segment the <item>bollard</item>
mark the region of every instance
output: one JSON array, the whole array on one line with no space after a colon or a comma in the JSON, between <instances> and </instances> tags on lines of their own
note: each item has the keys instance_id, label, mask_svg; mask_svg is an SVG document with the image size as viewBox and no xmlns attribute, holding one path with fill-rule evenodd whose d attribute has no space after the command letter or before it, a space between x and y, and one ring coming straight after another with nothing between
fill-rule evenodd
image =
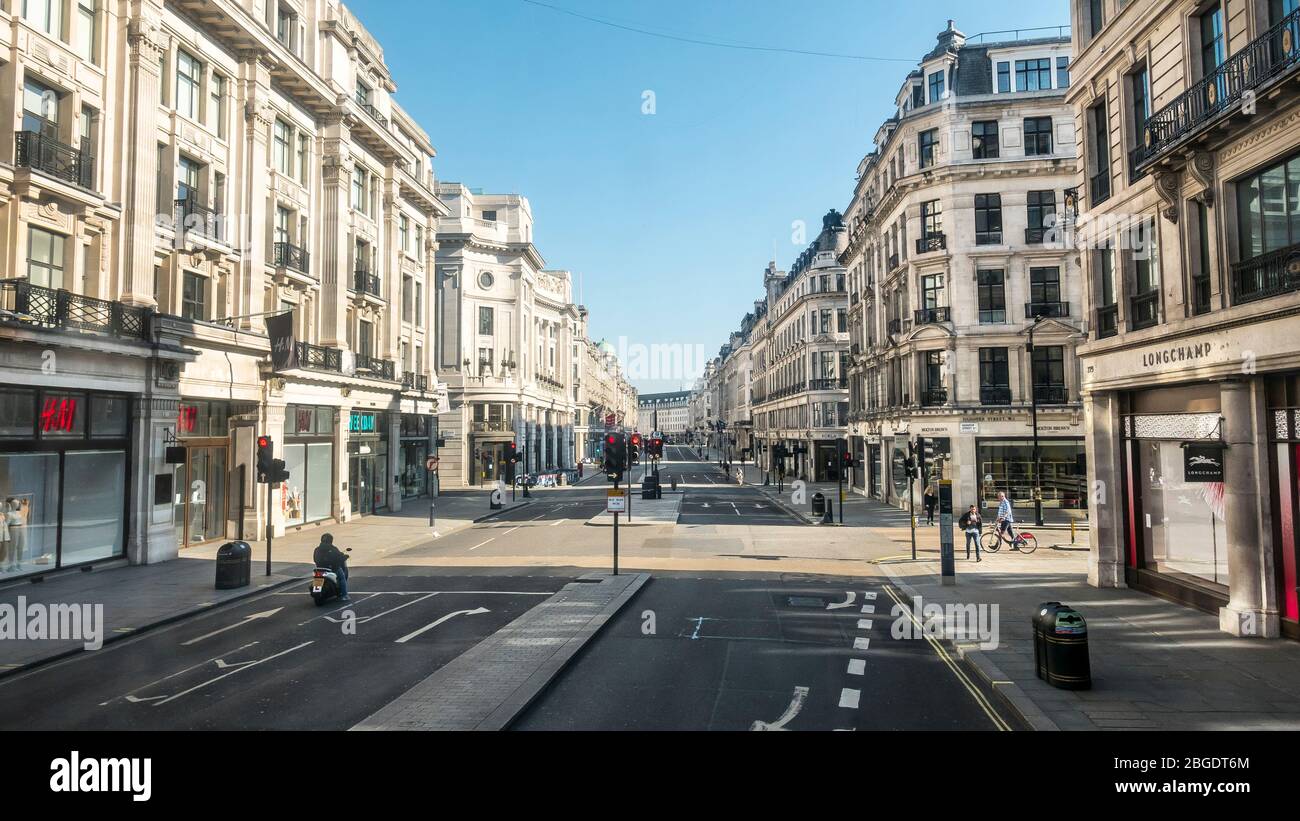
<instances>
[{"instance_id":1,"label":"bollard","mask_svg":"<svg viewBox=\"0 0 1300 821\"><path fill-rule=\"evenodd\" d=\"M435 525L435 503L431 501L430 503L429 516L429 527L432 529Z\"/></svg>"},{"instance_id":2,"label":"bollard","mask_svg":"<svg viewBox=\"0 0 1300 821\"><path fill-rule=\"evenodd\" d=\"M823 517L822 524L834 524L834 517L833 512L834 504L832 500L828 498L826 502L825 512Z\"/></svg>"},{"instance_id":3,"label":"bollard","mask_svg":"<svg viewBox=\"0 0 1300 821\"><path fill-rule=\"evenodd\" d=\"M1072 516L1070 521L1071 539L1071 545L1075 544L1076 538L1076 520Z\"/></svg>"}]
</instances>

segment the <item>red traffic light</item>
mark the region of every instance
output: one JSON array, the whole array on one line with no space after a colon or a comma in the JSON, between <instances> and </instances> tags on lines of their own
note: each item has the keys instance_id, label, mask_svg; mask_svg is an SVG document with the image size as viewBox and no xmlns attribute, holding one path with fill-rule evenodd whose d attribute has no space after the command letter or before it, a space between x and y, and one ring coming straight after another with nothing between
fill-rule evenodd
<instances>
[{"instance_id":1,"label":"red traffic light","mask_svg":"<svg viewBox=\"0 0 1300 821\"><path fill-rule=\"evenodd\" d=\"M615 436L611 435L607 437L607 444L611 445L615 444L616 440Z\"/></svg>"},{"instance_id":2,"label":"red traffic light","mask_svg":"<svg viewBox=\"0 0 1300 821\"><path fill-rule=\"evenodd\" d=\"M260 436L257 441L258 448L265 448L269 446L270 442L269 438L265 436Z\"/></svg>"}]
</instances>

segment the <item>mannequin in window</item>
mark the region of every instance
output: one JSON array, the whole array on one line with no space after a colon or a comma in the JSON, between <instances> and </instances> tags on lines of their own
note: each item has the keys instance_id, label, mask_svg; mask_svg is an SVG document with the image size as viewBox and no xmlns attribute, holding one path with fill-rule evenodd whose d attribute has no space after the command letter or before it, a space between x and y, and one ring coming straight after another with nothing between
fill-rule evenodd
<instances>
[{"instance_id":1,"label":"mannequin in window","mask_svg":"<svg viewBox=\"0 0 1300 821\"><path fill-rule=\"evenodd\" d=\"M7 520L8 538L8 552L6 569L11 571L16 570L21 570L25 547L25 530L27 507L24 501L18 498L9 498L5 504L5 515Z\"/></svg>"}]
</instances>

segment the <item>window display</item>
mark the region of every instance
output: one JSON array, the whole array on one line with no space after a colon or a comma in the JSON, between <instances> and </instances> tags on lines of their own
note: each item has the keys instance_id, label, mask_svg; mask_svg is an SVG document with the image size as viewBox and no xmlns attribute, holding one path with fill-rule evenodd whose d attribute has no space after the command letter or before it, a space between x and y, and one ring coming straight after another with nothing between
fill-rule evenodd
<instances>
[{"instance_id":1,"label":"window display","mask_svg":"<svg viewBox=\"0 0 1300 821\"><path fill-rule=\"evenodd\" d=\"M1224 484L1220 482L1189 482L1186 476L1182 443L1174 441L1144 441L1136 443L1137 469L1134 480L1140 487L1142 519L1137 523L1141 534L1142 556L1146 568L1157 572L1188 576L1226 587L1229 581L1224 495Z\"/></svg>"},{"instance_id":2,"label":"window display","mask_svg":"<svg viewBox=\"0 0 1300 821\"><path fill-rule=\"evenodd\" d=\"M74 564L106 558L122 553L124 549L124 501L126 490L126 453L121 451L68 452L65 466L69 477L77 477L75 481L66 481L63 505L62 564Z\"/></svg>"},{"instance_id":3,"label":"window display","mask_svg":"<svg viewBox=\"0 0 1300 821\"><path fill-rule=\"evenodd\" d=\"M0 578L54 566L57 547L57 524L59 489L59 455L52 453L0 454Z\"/></svg>"}]
</instances>

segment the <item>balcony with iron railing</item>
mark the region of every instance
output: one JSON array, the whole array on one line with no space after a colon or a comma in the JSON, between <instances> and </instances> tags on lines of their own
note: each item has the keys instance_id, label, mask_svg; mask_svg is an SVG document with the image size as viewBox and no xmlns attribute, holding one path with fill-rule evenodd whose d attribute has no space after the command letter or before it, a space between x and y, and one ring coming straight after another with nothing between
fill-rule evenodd
<instances>
[{"instance_id":1,"label":"balcony with iron railing","mask_svg":"<svg viewBox=\"0 0 1300 821\"><path fill-rule=\"evenodd\" d=\"M61 289L51 289L33 284L24 278L0 280L0 318L15 320L24 324L54 330L73 330L148 342L151 338L154 312L150 309L125 305L121 303L72 293Z\"/></svg>"},{"instance_id":2,"label":"balcony with iron railing","mask_svg":"<svg viewBox=\"0 0 1300 821\"><path fill-rule=\"evenodd\" d=\"M914 321L917 326L928 324L932 324L945 323L950 321L950 308L946 307L935 307L919 309L914 312Z\"/></svg>"},{"instance_id":3,"label":"balcony with iron railing","mask_svg":"<svg viewBox=\"0 0 1300 821\"><path fill-rule=\"evenodd\" d=\"M890 319L887 324L887 330L888 334L893 335L900 334L902 330L902 324L900 319Z\"/></svg>"},{"instance_id":4,"label":"balcony with iron railing","mask_svg":"<svg viewBox=\"0 0 1300 821\"><path fill-rule=\"evenodd\" d=\"M1090 195L1089 206L1095 207L1109 199L1111 194L1111 184L1110 169L1106 168L1090 177L1089 186Z\"/></svg>"},{"instance_id":5,"label":"balcony with iron railing","mask_svg":"<svg viewBox=\"0 0 1300 821\"><path fill-rule=\"evenodd\" d=\"M922 237L916 240L916 251L918 255L946 250L946 235L941 232L935 232Z\"/></svg>"},{"instance_id":6,"label":"balcony with iron railing","mask_svg":"<svg viewBox=\"0 0 1300 821\"><path fill-rule=\"evenodd\" d=\"M304 369L328 371L342 374L342 350L320 346L305 342L296 342L296 348L299 367Z\"/></svg>"},{"instance_id":7,"label":"balcony with iron railing","mask_svg":"<svg viewBox=\"0 0 1300 821\"><path fill-rule=\"evenodd\" d=\"M368 267L362 266L355 269L352 287L353 291L359 294L381 297L381 285L380 278L371 272Z\"/></svg>"},{"instance_id":8,"label":"balcony with iron railing","mask_svg":"<svg viewBox=\"0 0 1300 821\"><path fill-rule=\"evenodd\" d=\"M79 149L61 142L47 135L32 131L17 131L15 137L15 166L31 169L87 190L93 190L95 159L84 146Z\"/></svg>"},{"instance_id":9,"label":"balcony with iron railing","mask_svg":"<svg viewBox=\"0 0 1300 821\"><path fill-rule=\"evenodd\" d=\"M535 376L537 382L546 387L553 390L563 390L564 386L561 382L543 373L537 373Z\"/></svg>"},{"instance_id":10,"label":"balcony with iron railing","mask_svg":"<svg viewBox=\"0 0 1300 821\"><path fill-rule=\"evenodd\" d=\"M502 419L492 420L478 420L472 421L470 426L471 432L480 433L491 433L512 432L514 429L514 424L512 420Z\"/></svg>"},{"instance_id":11,"label":"balcony with iron railing","mask_svg":"<svg viewBox=\"0 0 1300 821\"><path fill-rule=\"evenodd\" d=\"M1032 320L1038 318L1066 318L1070 316L1069 302L1051 301L1031 302L1025 303L1025 319Z\"/></svg>"},{"instance_id":12,"label":"balcony with iron railing","mask_svg":"<svg viewBox=\"0 0 1300 821\"><path fill-rule=\"evenodd\" d=\"M1118 304L1106 306L1096 309L1096 335L1098 339L1108 338L1118 334Z\"/></svg>"},{"instance_id":13,"label":"balcony with iron railing","mask_svg":"<svg viewBox=\"0 0 1300 821\"><path fill-rule=\"evenodd\" d=\"M948 394L946 388L934 387L928 387L921 390L921 404L926 407L943 405L947 403Z\"/></svg>"},{"instance_id":14,"label":"balcony with iron railing","mask_svg":"<svg viewBox=\"0 0 1300 821\"><path fill-rule=\"evenodd\" d=\"M1012 400L1011 390L1008 386L981 386L980 391L980 401L981 405L990 406L1001 406L1010 405Z\"/></svg>"},{"instance_id":15,"label":"balcony with iron railing","mask_svg":"<svg viewBox=\"0 0 1300 821\"><path fill-rule=\"evenodd\" d=\"M424 392L428 390L429 384L429 378L427 374L419 374L409 371L403 372L402 381L403 390Z\"/></svg>"},{"instance_id":16,"label":"balcony with iron railing","mask_svg":"<svg viewBox=\"0 0 1300 821\"><path fill-rule=\"evenodd\" d=\"M1044 228L1027 228L1025 234L1025 245L1043 245L1050 229Z\"/></svg>"},{"instance_id":17,"label":"balcony with iron railing","mask_svg":"<svg viewBox=\"0 0 1300 821\"><path fill-rule=\"evenodd\" d=\"M355 375L391 381L395 381L395 362L359 353L354 356L354 369Z\"/></svg>"},{"instance_id":18,"label":"balcony with iron railing","mask_svg":"<svg viewBox=\"0 0 1300 821\"><path fill-rule=\"evenodd\" d=\"M196 197L192 196L175 200L178 220L177 230L186 234L195 234L219 242L224 241L224 216L216 210L200 204Z\"/></svg>"},{"instance_id":19,"label":"balcony with iron railing","mask_svg":"<svg viewBox=\"0 0 1300 821\"><path fill-rule=\"evenodd\" d=\"M898 254L889 255L888 261L889 271L892 272L900 267L900 258Z\"/></svg>"},{"instance_id":20,"label":"balcony with iron railing","mask_svg":"<svg viewBox=\"0 0 1300 821\"><path fill-rule=\"evenodd\" d=\"M1033 390L1034 402L1039 405L1059 405L1068 404L1068 388L1064 385L1054 384L1052 385L1034 385Z\"/></svg>"},{"instance_id":21,"label":"balcony with iron railing","mask_svg":"<svg viewBox=\"0 0 1300 821\"><path fill-rule=\"evenodd\" d=\"M1233 264L1231 268L1231 279L1232 299L1234 305L1265 299L1282 294L1300 290L1300 243L1270 252Z\"/></svg>"},{"instance_id":22,"label":"balcony with iron railing","mask_svg":"<svg viewBox=\"0 0 1300 821\"><path fill-rule=\"evenodd\" d=\"M273 246L273 264L278 268L288 268L304 274L310 274L310 254L304 249L287 242L275 242Z\"/></svg>"},{"instance_id":23,"label":"balcony with iron railing","mask_svg":"<svg viewBox=\"0 0 1300 821\"><path fill-rule=\"evenodd\" d=\"M389 120L383 115L379 111L374 105L364 99L358 98L356 102L358 107L386 130L389 128Z\"/></svg>"},{"instance_id":24,"label":"balcony with iron railing","mask_svg":"<svg viewBox=\"0 0 1300 821\"><path fill-rule=\"evenodd\" d=\"M1130 298L1129 322L1131 330L1138 330L1154 326L1158 323L1158 305L1159 291L1151 291Z\"/></svg>"},{"instance_id":25,"label":"balcony with iron railing","mask_svg":"<svg viewBox=\"0 0 1300 821\"><path fill-rule=\"evenodd\" d=\"M1274 86L1293 74L1300 61L1300 9L1297 9L1230 56L1216 69L1148 118L1142 130L1145 154L1137 165L1139 171L1145 170L1166 157L1173 156L1175 148L1210 133L1212 124L1229 116L1250 92L1252 101L1265 86Z\"/></svg>"},{"instance_id":26,"label":"balcony with iron railing","mask_svg":"<svg viewBox=\"0 0 1300 821\"><path fill-rule=\"evenodd\" d=\"M831 377L827 378L812 379L808 383L808 390L816 391L846 390L848 386L847 378L842 378Z\"/></svg>"}]
</instances>

